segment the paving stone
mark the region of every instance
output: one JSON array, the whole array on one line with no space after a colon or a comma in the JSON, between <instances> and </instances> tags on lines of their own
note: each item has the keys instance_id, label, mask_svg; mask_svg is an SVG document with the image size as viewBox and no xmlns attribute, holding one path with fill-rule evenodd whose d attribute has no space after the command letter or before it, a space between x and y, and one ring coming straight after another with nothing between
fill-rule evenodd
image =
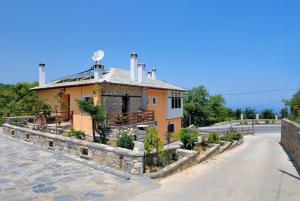
<instances>
[{"instance_id":1,"label":"paving stone","mask_svg":"<svg viewBox=\"0 0 300 201\"><path fill-rule=\"evenodd\" d=\"M74 201L82 199L83 200L121 200L115 197L110 199L115 193L123 194L122 199L128 194L128 185L132 185L131 182L98 169L87 166L83 163L76 162L73 158L67 156L60 153L55 153L50 150L41 148L37 145L33 145L21 142L17 139L11 139L2 135L0 129L0 187L0 201L15 201L48 200L65 201L70 200Z\"/></svg>"},{"instance_id":2,"label":"paving stone","mask_svg":"<svg viewBox=\"0 0 300 201\"><path fill-rule=\"evenodd\" d=\"M62 194L60 195L56 195L53 199L53 201L75 201L80 199L75 196L71 194Z\"/></svg>"},{"instance_id":3,"label":"paving stone","mask_svg":"<svg viewBox=\"0 0 300 201\"><path fill-rule=\"evenodd\" d=\"M12 181L13 180L9 179L3 178L5 179L0 179L0 183L3 184L4 184L8 183Z\"/></svg>"},{"instance_id":4,"label":"paving stone","mask_svg":"<svg viewBox=\"0 0 300 201\"><path fill-rule=\"evenodd\" d=\"M68 176L69 177L64 177L58 181L61 182L65 183L70 182L76 180L76 178Z\"/></svg>"},{"instance_id":5,"label":"paving stone","mask_svg":"<svg viewBox=\"0 0 300 201\"><path fill-rule=\"evenodd\" d=\"M90 190L83 195L86 197L99 198L104 197L100 191L94 190Z\"/></svg>"},{"instance_id":6,"label":"paving stone","mask_svg":"<svg viewBox=\"0 0 300 201\"><path fill-rule=\"evenodd\" d=\"M57 189L55 186L50 186L52 185L41 188L35 188L32 190L36 193L48 193L53 191Z\"/></svg>"},{"instance_id":7,"label":"paving stone","mask_svg":"<svg viewBox=\"0 0 300 201\"><path fill-rule=\"evenodd\" d=\"M26 162L24 163L22 163L17 166L19 167L23 167L32 165L32 163Z\"/></svg>"}]
</instances>

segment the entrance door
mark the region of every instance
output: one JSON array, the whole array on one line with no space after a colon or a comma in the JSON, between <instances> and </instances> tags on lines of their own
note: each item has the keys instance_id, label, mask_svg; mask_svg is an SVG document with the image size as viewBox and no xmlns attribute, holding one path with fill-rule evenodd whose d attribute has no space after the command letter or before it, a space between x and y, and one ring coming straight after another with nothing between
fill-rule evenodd
<instances>
[{"instance_id":1,"label":"entrance door","mask_svg":"<svg viewBox=\"0 0 300 201\"><path fill-rule=\"evenodd\" d=\"M129 99L128 95L124 96L122 98L122 113L127 113L128 111L128 107Z\"/></svg>"},{"instance_id":2,"label":"entrance door","mask_svg":"<svg viewBox=\"0 0 300 201\"><path fill-rule=\"evenodd\" d=\"M69 120L70 118L70 96L69 94L65 94L64 96L63 94L62 100L62 104L60 110L61 116L62 116L64 120Z\"/></svg>"}]
</instances>

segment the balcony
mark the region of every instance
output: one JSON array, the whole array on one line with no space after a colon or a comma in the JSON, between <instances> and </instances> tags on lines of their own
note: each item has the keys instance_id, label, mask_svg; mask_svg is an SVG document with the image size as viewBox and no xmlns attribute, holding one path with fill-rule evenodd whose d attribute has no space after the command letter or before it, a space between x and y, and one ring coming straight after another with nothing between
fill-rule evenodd
<instances>
[{"instance_id":1,"label":"balcony","mask_svg":"<svg viewBox=\"0 0 300 201\"><path fill-rule=\"evenodd\" d=\"M147 122L155 121L155 116L154 111L145 111L141 112L137 112L121 113L108 113L107 116L107 121L108 125L112 126L116 126L129 125L136 124L140 123Z\"/></svg>"}]
</instances>

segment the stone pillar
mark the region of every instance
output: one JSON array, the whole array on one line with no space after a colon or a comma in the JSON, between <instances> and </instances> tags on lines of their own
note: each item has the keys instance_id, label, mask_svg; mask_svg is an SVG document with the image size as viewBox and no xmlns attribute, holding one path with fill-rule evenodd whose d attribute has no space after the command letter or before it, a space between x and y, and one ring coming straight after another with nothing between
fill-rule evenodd
<instances>
[{"instance_id":1,"label":"stone pillar","mask_svg":"<svg viewBox=\"0 0 300 201\"><path fill-rule=\"evenodd\" d=\"M259 120L259 114L256 114L256 120Z\"/></svg>"},{"instance_id":2,"label":"stone pillar","mask_svg":"<svg viewBox=\"0 0 300 201\"><path fill-rule=\"evenodd\" d=\"M278 120L278 115L275 115L275 120Z\"/></svg>"},{"instance_id":3,"label":"stone pillar","mask_svg":"<svg viewBox=\"0 0 300 201\"><path fill-rule=\"evenodd\" d=\"M141 107L143 110L147 110L148 102L147 88L144 87L140 90L143 90L141 92L142 96L141 101Z\"/></svg>"},{"instance_id":4,"label":"stone pillar","mask_svg":"<svg viewBox=\"0 0 300 201\"><path fill-rule=\"evenodd\" d=\"M243 114L241 114L240 119L243 120L244 116L243 118Z\"/></svg>"}]
</instances>

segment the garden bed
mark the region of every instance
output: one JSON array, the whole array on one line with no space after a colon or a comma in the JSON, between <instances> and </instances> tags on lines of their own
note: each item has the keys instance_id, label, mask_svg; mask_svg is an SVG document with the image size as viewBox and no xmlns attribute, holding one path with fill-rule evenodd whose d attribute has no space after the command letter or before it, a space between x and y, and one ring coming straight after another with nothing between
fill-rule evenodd
<instances>
[{"instance_id":1,"label":"garden bed","mask_svg":"<svg viewBox=\"0 0 300 201\"><path fill-rule=\"evenodd\" d=\"M199 142L200 137L195 137L194 132L189 130L184 130L181 134L181 140L183 140L183 143L177 142L164 146L165 152L170 155L176 154L180 156L177 160L169 161L166 166L161 165L155 166L150 166L145 168L146 172L145 175L146 175L153 179L157 179L166 177L175 173L183 170L187 168L200 163L208 159L214 155L219 154L240 144L243 142L243 137L237 132L233 130L225 136L220 136L216 133L211 133L207 136L202 136ZM152 164L150 163L156 160L152 158L149 160L146 156L146 160L145 164Z\"/></svg>"}]
</instances>

